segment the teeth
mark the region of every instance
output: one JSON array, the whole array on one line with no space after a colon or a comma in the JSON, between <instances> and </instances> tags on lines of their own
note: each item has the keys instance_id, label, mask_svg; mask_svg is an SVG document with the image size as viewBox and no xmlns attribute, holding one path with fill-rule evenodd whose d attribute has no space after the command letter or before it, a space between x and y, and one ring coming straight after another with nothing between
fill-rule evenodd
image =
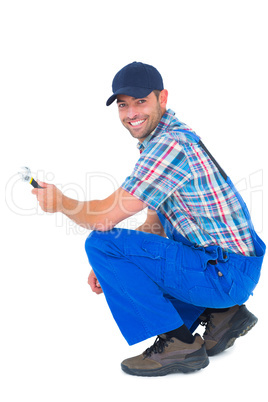
<instances>
[{"instance_id":1,"label":"teeth","mask_svg":"<svg viewBox=\"0 0 268 402\"><path fill-rule=\"evenodd\" d=\"M144 122L146 120L141 120L134 122L130 122L130 123L132 126L136 126Z\"/></svg>"}]
</instances>

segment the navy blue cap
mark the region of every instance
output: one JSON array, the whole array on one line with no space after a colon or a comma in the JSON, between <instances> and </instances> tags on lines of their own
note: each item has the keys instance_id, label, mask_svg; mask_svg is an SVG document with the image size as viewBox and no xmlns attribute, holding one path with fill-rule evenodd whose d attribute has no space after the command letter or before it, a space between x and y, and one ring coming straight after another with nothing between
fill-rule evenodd
<instances>
[{"instance_id":1,"label":"navy blue cap","mask_svg":"<svg viewBox=\"0 0 268 402\"><path fill-rule=\"evenodd\" d=\"M160 90L160 91L164 89L162 77L161 76L157 69L150 65L139 62L134 62L127 65L120 70L115 76L113 80L112 85L113 95L107 100L106 105L108 106L113 103L113 102L119 94L126 95L136 98L141 98L145 97L150 94L154 90Z\"/></svg>"}]
</instances>

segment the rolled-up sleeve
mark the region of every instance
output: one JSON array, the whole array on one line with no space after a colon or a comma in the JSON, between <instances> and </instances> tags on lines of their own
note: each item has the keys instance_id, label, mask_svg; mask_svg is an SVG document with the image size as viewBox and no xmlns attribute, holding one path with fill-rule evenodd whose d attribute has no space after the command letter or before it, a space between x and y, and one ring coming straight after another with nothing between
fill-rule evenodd
<instances>
[{"instance_id":1,"label":"rolled-up sleeve","mask_svg":"<svg viewBox=\"0 0 268 402\"><path fill-rule=\"evenodd\" d=\"M173 192L186 184L190 179L192 175L182 146L172 138L167 136L150 141L141 155L131 175L127 177L121 187L131 194L144 202L149 206L156 210L166 199L171 196Z\"/></svg>"}]
</instances>

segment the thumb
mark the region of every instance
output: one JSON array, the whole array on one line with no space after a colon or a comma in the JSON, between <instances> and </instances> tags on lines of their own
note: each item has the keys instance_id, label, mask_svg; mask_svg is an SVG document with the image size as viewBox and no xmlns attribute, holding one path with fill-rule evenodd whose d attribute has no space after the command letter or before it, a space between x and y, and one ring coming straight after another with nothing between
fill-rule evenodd
<instances>
[{"instance_id":1,"label":"thumb","mask_svg":"<svg viewBox=\"0 0 268 402\"><path fill-rule=\"evenodd\" d=\"M41 187L46 188L50 185L37 179L36 181Z\"/></svg>"}]
</instances>

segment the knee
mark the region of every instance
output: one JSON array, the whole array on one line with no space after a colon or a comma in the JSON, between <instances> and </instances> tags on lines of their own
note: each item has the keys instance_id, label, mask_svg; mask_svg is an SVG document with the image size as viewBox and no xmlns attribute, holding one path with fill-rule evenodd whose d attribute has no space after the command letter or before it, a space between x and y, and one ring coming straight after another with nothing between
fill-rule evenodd
<instances>
[{"instance_id":1,"label":"knee","mask_svg":"<svg viewBox=\"0 0 268 402\"><path fill-rule=\"evenodd\" d=\"M101 236L101 232L96 231L92 231L87 238L85 242L85 249L89 263L95 271L97 263L100 259L101 255L100 255L103 250L103 242Z\"/></svg>"},{"instance_id":2,"label":"knee","mask_svg":"<svg viewBox=\"0 0 268 402\"><path fill-rule=\"evenodd\" d=\"M120 241L122 229L113 228L112 230L103 232L101 231L92 231L87 238L85 242L85 248L86 252L88 255L94 253L94 254L99 251L99 252L108 254L111 253L113 254L112 250L116 247L114 247L115 243L117 246L116 248L121 247L119 246L120 242Z\"/></svg>"},{"instance_id":3,"label":"knee","mask_svg":"<svg viewBox=\"0 0 268 402\"><path fill-rule=\"evenodd\" d=\"M87 238L85 242L85 249L87 254L89 255L93 249L97 249L101 247L102 239L101 241L101 236L102 232L98 231L92 231Z\"/></svg>"},{"instance_id":4,"label":"knee","mask_svg":"<svg viewBox=\"0 0 268 402\"><path fill-rule=\"evenodd\" d=\"M123 245L120 243L120 239L118 239L118 230L114 229L111 231L104 232L98 231L92 231L87 238L85 242L85 250L90 264L94 270L95 274L101 270L102 272L107 269L109 270L109 265L107 265L107 258L117 258L118 255L122 256Z\"/></svg>"}]
</instances>

